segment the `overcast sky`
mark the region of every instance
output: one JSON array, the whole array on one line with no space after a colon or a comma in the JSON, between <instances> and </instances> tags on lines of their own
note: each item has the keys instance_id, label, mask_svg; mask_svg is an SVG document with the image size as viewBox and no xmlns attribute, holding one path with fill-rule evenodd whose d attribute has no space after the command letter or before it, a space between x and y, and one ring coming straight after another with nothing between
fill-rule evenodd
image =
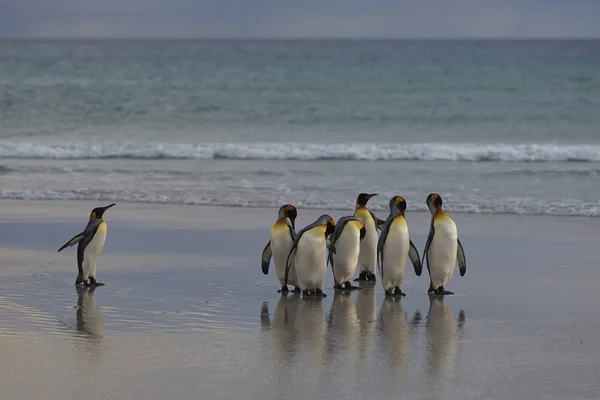
<instances>
[{"instance_id":1,"label":"overcast sky","mask_svg":"<svg viewBox=\"0 0 600 400\"><path fill-rule=\"evenodd\" d=\"M276 37L341 37L432 38L481 37L600 37L600 0L331 0L0 0L0 37Z\"/></svg>"}]
</instances>

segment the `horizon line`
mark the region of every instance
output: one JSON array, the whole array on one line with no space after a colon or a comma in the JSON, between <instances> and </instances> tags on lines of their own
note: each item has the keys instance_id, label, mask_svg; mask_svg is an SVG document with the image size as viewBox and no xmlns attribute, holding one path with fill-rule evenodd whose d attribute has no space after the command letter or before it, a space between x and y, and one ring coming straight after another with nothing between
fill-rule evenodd
<instances>
[{"instance_id":1,"label":"horizon line","mask_svg":"<svg viewBox=\"0 0 600 400\"><path fill-rule=\"evenodd\" d=\"M106 40L123 41L127 40L136 41L167 41L171 40L176 41L261 41L356 41L478 41L483 40L496 41L587 41L600 40L600 36L560 37L524 36L522 37L498 36L434 37L421 36L407 37L339 37L331 36L315 37L289 36L271 37L253 36L249 37L235 36L157 36L123 36L123 37L111 36L4 36L0 35L0 40L87 40L91 41L98 40Z\"/></svg>"}]
</instances>

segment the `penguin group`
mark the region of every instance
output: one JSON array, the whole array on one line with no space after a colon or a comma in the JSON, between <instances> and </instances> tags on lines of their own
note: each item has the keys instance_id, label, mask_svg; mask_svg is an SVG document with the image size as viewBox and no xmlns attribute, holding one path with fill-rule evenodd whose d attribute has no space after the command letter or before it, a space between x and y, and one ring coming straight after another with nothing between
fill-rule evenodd
<instances>
[{"instance_id":1,"label":"penguin group","mask_svg":"<svg viewBox=\"0 0 600 400\"><path fill-rule=\"evenodd\" d=\"M323 290L329 264L331 266L335 289L344 290L360 289L351 282L377 282L376 271L386 296L403 297L402 285L405 275L407 260L411 261L416 276L421 276L423 263L427 265L430 281L428 292L440 295L453 295L444 288L458 264L460 275L464 276L466 272L466 260L455 222L442 209L442 197L437 193L428 194L425 202L431 214L430 227L422 258L410 237L405 215L408 202L401 196L394 196L389 201L389 214L386 220L379 219L367 206L368 201L377 194L361 193L357 196L354 215L340 217L337 222L328 214L323 214L315 221L299 231L295 232L295 221L298 215L297 210L292 204L286 204L280 207L277 220L271 227L269 241L263 250L261 263L263 274L268 275L271 258L274 263L277 277L281 286L280 292L289 292L288 285L294 286L293 290L306 296L327 297ZM357 269L359 273L357 279L352 279Z\"/></svg>"}]
</instances>

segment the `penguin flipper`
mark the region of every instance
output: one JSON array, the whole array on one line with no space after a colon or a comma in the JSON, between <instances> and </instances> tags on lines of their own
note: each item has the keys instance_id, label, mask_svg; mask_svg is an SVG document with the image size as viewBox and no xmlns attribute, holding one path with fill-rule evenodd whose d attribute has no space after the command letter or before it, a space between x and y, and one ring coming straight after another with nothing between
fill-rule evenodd
<instances>
[{"instance_id":1,"label":"penguin flipper","mask_svg":"<svg viewBox=\"0 0 600 400\"><path fill-rule=\"evenodd\" d=\"M422 272L422 265L420 257L418 251L415 246L411 239L410 241L409 239L409 248L408 255L413 265L415 272L416 276L420 276Z\"/></svg>"},{"instance_id":2,"label":"penguin flipper","mask_svg":"<svg viewBox=\"0 0 600 400\"><path fill-rule=\"evenodd\" d=\"M337 251L335 246L332 242L328 241L327 244L327 248L331 253L336 254Z\"/></svg>"},{"instance_id":3,"label":"penguin flipper","mask_svg":"<svg viewBox=\"0 0 600 400\"><path fill-rule=\"evenodd\" d=\"M299 235L299 236L295 242L294 242L292 247L288 255L286 263L285 278L285 285L289 284L288 283L289 272L291 265L290 261L295 254L297 249L298 244L301 235Z\"/></svg>"},{"instance_id":4,"label":"penguin flipper","mask_svg":"<svg viewBox=\"0 0 600 400\"><path fill-rule=\"evenodd\" d=\"M387 220L384 225L381 229L381 233L378 239L377 248L377 255L379 270L383 280L383 271L384 251L384 247L390 227L393 221L393 218L390 218L388 222Z\"/></svg>"},{"instance_id":5,"label":"penguin flipper","mask_svg":"<svg viewBox=\"0 0 600 400\"><path fill-rule=\"evenodd\" d=\"M385 223L386 221L379 218L370 210L368 210L375 223L377 229L381 229L381 228Z\"/></svg>"},{"instance_id":6,"label":"penguin flipper","mask_svg":"<svg viewBox=\"0 0 600 400\"><path fill-rule=\"evenodd\" d=\"M457 245L458 243L457 250L457 259L459 268L460 276L464 276L466 272L466 260L463 248L461 243L459 239L457 237Z\"/></svg>"},{"instance_id":7,"label":"penguin flipper","mask_svg":"<svg viewBox=\"0 0 600 400\"><path fill-rule=\"evenodd\" d=\"M272 257L272 252L270 240L265 247L262 253L261 261L261 265L263 274L267 275L269 270L270 261Z\"/></svg>"},{"instance_id":8,"label":"penguin flipper","mask_svg":"<svg viewBox=\"0 0 600 400\"><path fill-rule=\"evenodd\" d=\"M429 233L424 250L423 259L423 264L427 258L427 265L429 271L428 256L428 250L431 243L433 239L435 231L434 228L433 223L433 219L432 221Z\"/></svg>"},{"instance_id":9,"label":"penguin flipper","mask_svg":"<svg viewBox=\"0 0 600 400\"><path fill-rule=\"evenodd\" d=\"M334 253L330 251L328 251L328 262L331 266L332 268L332 272L334 280L334 281L337 285L337 281L335 275L334 263L333 256Z\"/></svg>"},{"instance_id":10,"label":"penguin flipper","mask_svg":"<svg viewBox=\"0 0 600 400\"><path fill-rule=\"evenodd\" d=\"M90 231L85 231L78 234L71 239L67 242L60 248L58 249L58 253L67 247L71 247L79 242L87 236L88 236L89 232Z\"/></svg>"}]
</instances>

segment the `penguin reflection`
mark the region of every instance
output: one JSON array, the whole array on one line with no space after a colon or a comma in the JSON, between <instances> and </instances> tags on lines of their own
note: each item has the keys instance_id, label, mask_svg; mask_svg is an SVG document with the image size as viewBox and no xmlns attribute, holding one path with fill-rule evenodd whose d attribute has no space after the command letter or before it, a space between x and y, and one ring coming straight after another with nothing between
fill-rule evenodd
<instances>
[{"instance_id":1,"label":"penguin reflection","mask_svg":"<svg viewBox=\"0 0 600 400\"><path fill-rule=\"evenodd\" d=\"M103 328L101 315L96 305L95 298L95 292L96 286L88 287L77 285L76 289L78 296L76 316L76 321L77 331L81 334L93 337L103 337Z\"/></svg>"},{"instance_id":2,"label":"penguin reflection","mask_svg":"<svg viewBox=\"0 0 600 400\"><path fill-rule=\"evenodd\" d=\"M294 326L298 336L298 356L308 356L307 362L315 366L314 370L318 372L322 363L325 349L326 330L327 330L325 319L324 304L321 298L303 298L299 303L296 317L294 322Z\"/></svg>"},{"instance_id":3,"label":"penguin reflection","mask_svg":"<svg viewBox=\"0 0 600 400\"><path fill-rule=\"evenodd\" d=\"M376 326L377 310L375 290L372 284L360 282L361 290L356 291L357 296L355 303L356 312L359 326L359 352L364 353L371 345Z\"/></svg>"},{"instance_id":4,"label":"penguin reflection","mask_svg":"<svg viewBox=\"0 0 600 400\"><path fill-rule=\"evenodd\" d=\"M428 379L432 382L444 382L449 378L456 360L458 348L460 340L461 332L465 319L464 311L460 310L458 321L454 318L450 309L442 296L431 293L429 294L430 304L429 310L426 322L427 342L427 357Z\"/></svg>"},{"instance_id":5,"label":"penguin reflection","mask_svg":"<svg viewBox=\"0 0 600 400\"><path fill-rule=\"evenodd\" d=\"M273 385L276 389L275 397L279 398L286 397L289 393L289 384L292 380L290 375L294 373L294 380L300 379L305 383L300 387L294 389L297 397L312 397L318 395L315 391L319 386L319 380L325 345L326 328L323 302L320 297L313 297L303 298L298 293L291 296L282 294L270 319L267 303L263 303L261 310L261 324L263 331L268 332L269 337L268 341L270 349L272 374L274 381Z\"/></svg>"},{"instance_id":6,"label":"penguin reflection","mask_svg":"<svg viewBox=\"0 0 600 400\"><path fill-rule=\"evenodd\" d=\"M407 321L407 317L402 305L402 300L398 297L394 297L386 296L382 303L378 318L378 324L377 324L381 346L384 354L389 358L390 366L390 371L394 371L393 377L399 378L397 372L401 371L409 350L412 332ZM419 319L418 311L413 319Z\"/></svg>"},{"instance_id":7,"label":"penguin reflection","mask_svg":"<svg viewBox=\"0 0 600 400\"><path fill-rule=\"evenodd\" d=\"M294 356L298 338L295 329L295 321L298 311L299 302L302 297L298 294L290 295L282 294L276 305L272 320L269 315L268 303L263 303L261 311L261 324L264 329L268 329L269 333L269 341L272 355L275 359L275 365L284 365L290 362Z\"/></svg>"},{"instance_id":8,"label":"penguin reflection","mask_svg":"<svg viewBox=\"0 0 600 400\"><path fill-rule=\"evenodd\" d=\"M328 356L333 356L339 353L352 356L355 360L359 345L359 324L356 307L349 290L341 290L335 289L333 301L327 320L327 350Z\"/></svg>"}]
</instances>

